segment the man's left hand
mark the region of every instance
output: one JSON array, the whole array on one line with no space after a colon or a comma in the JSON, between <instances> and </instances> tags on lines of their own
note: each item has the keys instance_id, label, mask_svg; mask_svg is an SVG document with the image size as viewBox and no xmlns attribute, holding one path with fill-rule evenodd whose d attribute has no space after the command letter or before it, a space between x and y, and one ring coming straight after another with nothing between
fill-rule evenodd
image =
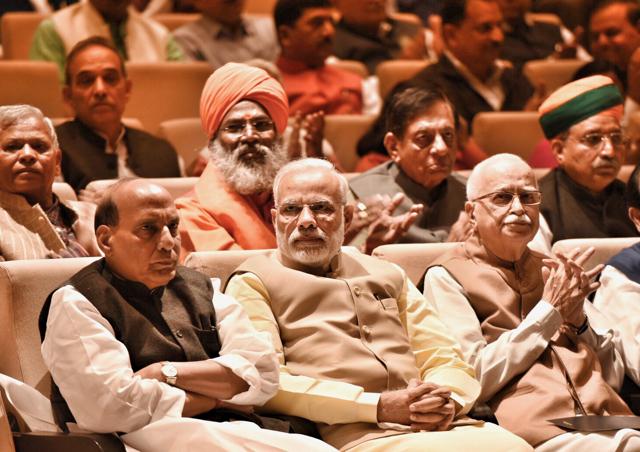
<instances>
[{"instance_id":1,"label":"man's left hand","mask_svg":"<svg viewBox=\"0 0 640 452\"><path fill-rule=\"evenodd\" d=\"M393 212L402 202L404 198L403 194L397 193L386 207L382 209L379 216L370 224L364 248L365 254L370 254L377 246L394 243L402 237L417 218L424 208L423 204L415 204L404 214L393 216Z\"/></svg>"},{"instance_id":2,"label":"man's left hand","mask_svg":"<svg viewBox=\"0 0 640 452\"><path fill-rule=\"evenodd\" d=\"M429 392L424 394L410 405L411 417L411 428L415 431L442 431L448 429L455 416L455 404L451 397L451 390L442 386L434 385L435 387ZM412 380L407 388L411 388L417 384L419 380Z\"/></svg>"},{"instance_id":3,"label":"man's left hand","mask_svg":"<svg viewBox=\"0 0 640 452\"><path fill-rule=\"evenodd\" d=\"M138 376L144 379L154 379L165 383L164 375L163 377L161 370L163 364L162 362L158 362L149 365L141 369L134 373L134 376Z\"/></svg>"}]
</instances>

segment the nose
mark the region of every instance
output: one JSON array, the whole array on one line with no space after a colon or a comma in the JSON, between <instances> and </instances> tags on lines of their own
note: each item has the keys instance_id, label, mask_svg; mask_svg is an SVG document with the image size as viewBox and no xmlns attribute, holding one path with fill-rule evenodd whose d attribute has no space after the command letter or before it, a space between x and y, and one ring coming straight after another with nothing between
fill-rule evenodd
<instances>
[{"instance_id":1,"label":"nose","mask_svg":"<svg viewBox=\"0 0 640 452\"><path fill-rule=\"evenodd\" d=\"M21 164L26 165L30 165L36 162L36 151L26 142L19 154L18 160Z\"/></svg>"},{"instance_id":2,"label":"nose","mask_svg":"<svg viewBox=\"0 0 640 452\"><path fill-rule=\"evenodd\" d=\"M316 220L309 207L305 205L299 215L297 225L299 229L315 229L317 226Z\"/></svg>"},{"instance_id":3,"label":"nose","mask_svg":"<svg viewBox=\"0 0 640 452\"><path fill-rule=\"evenodd\" d=\"M335 32L335 28L333 22L330 20L328 20L324 22L323 32L323 36L325 37L329 37L333 36Z\"/></svg>"},{"instance_id":4,"label":"nose","mask_svg":"<svg viewBox=\"0 0 640 452\"><path fill-rule=\"evenodd\" d=\"M615 156L615 149L609 136L604 136L603 139L602 148L600 152L600 155L604 157L609 157L611 158Z\"/></svg>"},{"instance_id":5,"label":"nose","mask_svg":"<svg viewBox=\"0 0 640 452\"><path fill-rule=\"evenodd\" d=\"M440 133L437 133L434 139L434 141L431 147L431 153L442 156L447 154L449 151L449 147Z\"/></svg>"},{"instance_id":6,"label":"nose","mask_svg":"<svg viewBox=\"0 0 640 452\"><path fill-rule=\"evenodd\" d=\"M248 122L245 126L240 140L243 144L259 142L260 138L258 132L253 124Z\"/></svg>"},{"instance_id":7,"label":"nose","mask_svg":"<svg viewBox=\"0 0 640 452\"><path fill-rule=\"evenodd\" d=\"M97 76L95 80L94 85L94 93L97 95L104 95L106 86L104 81L101 77Z\"/></svg>"},{"instance_id":8,"label":"nose","mask_svg":"<svg viewBox=\"0 0 640 452\"><path fill-rule=\"evenodd\" d=\"M491 40L496 43L502 43L504 39L504 34L501 26L498 24L492 28L491 35Z\"/></svg>"},{"instance_id":9,"label":"nose","mask_svg":"<svg viewBox=\"0 0 640 452\"><path fill-rule=\"evenodd\" d=\"M168 226L164 226L161 232L160 240L158 242L158 249L164 251L169 251L173 249L175 244L176 237L172 234Z\"/></svg>"},{"instance_id":10,"label":"nose","mask_svg":"<svg viewBox=\"0 0 640 452\"><path fill-rule=\"evenodd\" d=\"M516 195L515 194L510 207L510 211L514 213L520 213L524 212L524 208L520 200L519 196Z\"/></svg>"}]
</instances>

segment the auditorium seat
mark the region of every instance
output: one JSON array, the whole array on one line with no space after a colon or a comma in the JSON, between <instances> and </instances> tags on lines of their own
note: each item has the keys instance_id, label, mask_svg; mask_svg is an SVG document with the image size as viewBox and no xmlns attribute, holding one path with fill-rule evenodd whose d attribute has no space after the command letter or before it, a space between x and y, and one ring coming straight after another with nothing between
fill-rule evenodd
<instances>
[{"instance_id":1,"label":"auditorium seat","mask_svg":"<svg viewBox=\"0 0 640 452\"><path fill-rule=\"evenodd\" d=\"M47 295L82 268L95 260L95 258L71 258L67 259L0 262L0 351L0 373L21 381L38 390L46 397L50 397L50 376L43 362L40 351L40 337L38 327L38 317ZM124 447L114 434L59 434L51 433L33 434L23 431L13 435L17 452L45 451L58 452L66 451L125 452ZM11 407L6 407L7 411L11 411Z\"/></svg>"},{"instance_id":2,"label":"auditorium seat","mask_svg":"<svg viewBox=\"0 0 640 452\"><path fill-rule=\"evenodd\" d=\"M197 177L178 177L174 178L148 178L145 180L163 187L171 194L174 200L192 189L198 179ZM102 180L94 180L87 185L86 190L93 191L100 193L107 189L110 186L118 180L116 179L104 179Z\"/></svg>"},{"instance_id":3,"label":"auditorium seat","mask_svg":"<svg viewBox=\"0 0 640 452\"><path fill-rule=\"evenodd\" d=\"M618 174L617 178L622 181L626 183L629 179L633 170L634 170L635 166L636 165L622 165Z\"/></svg>"},{"instance_id":4,"label":"auditorium seat","mask_svg":"<svg viewBox=\"0 0 640 452\"><path fill-rule=\"evenodd\" d=\"M561 252L566 254L578 246L583 251L590 247L595 247L595 252L583 266L586 269L590 269L600 264L604 264L612 257L620 251L640 241L640 237L625 237L621 238L592 238L570 239L561 240L554 243L552 247L552 252L555 253Z\"/></svg>"},{"instance_id":5,"label":"auditorium seat","mask_svg":"<svg viewBox=\"0 0 640 452\"><path fill-rule=\"evenodd\" d=\"M489 155L501 153L510 153L518 155L527 162L535 146L545 137L538 120L537 112L506 111L504 112L483 112L475 115L472 122L472 135L477 144Z\"/></svg>"},{"instance_id":6,"label":"auditorium seat","mask_svg":"<svg viewBox=\"0 0 640 452\"><path fill-rule=\"evenodd\" d=\"M29 52L35 31L40 23L46 16L35 12L8 12L3 14L0 20L0 42L2 43L3 59L12 60L29 60Z\"/></svg>"},{"instance_id":7,"label":"auditorium seat","mask_svg":"<svg viewBox=\"0 0 640 452\"><path fill-rule=\"evenodd\" d=\"M198 117L201 92L207 79L212 72L210 66L203 62L127 62L126 66L129 78L132 82L132 88L130 98L124 113L125 116L139 119L143 125L145 130L151 133L157 133L160 124L168 119Z\"/></svg>"},{"instance_id":8,"label":"auditorium seat","mask_svg":"<svg viewBox=\"0 0 640 452\"><path fill-rule=\"evenodd\" d=\"M41 109L44 115L50 117L67 117L72 115L63 103L61 89L58 77L58 69L55 63L40 61L8 61L0 60L0 105L29 104Z\"/></svg>"},{"instance_id":9,"label":"auditorium seat","mask_svg":"<svg viewBox=\"0 0 640 452\"><path fill-rule=\"evenodd\" d=\"M332 145L338 160L346 172L354 171L358 158L356 149L358 140L365 134L375 120L375 116L365 115L326 115L325 120L324 137Z\"/></svg>"},{"instance_id":10,"label":"auditorium seat","mask_svg":"<svg viewBox=\"0 0 640 452\"><path fill-rule=\"evenodd\" d=\"M152 16L150 18L165 26L168 30L172 31L182 26L195 21L201 17L201 14L195 13L159 13Z\"/></svg>"},{"instance_id":11,"label":"auditorium seat","mask_svg":"<svg viewBox=\"0 0 640 452\"><path fill-rule=\"evenodd\" d=\"M71 186L67 183L63 182L53 182L53 192L57 195L60 200L65 201L77 201L77 197L75 192Z\"/></svg>"},{"instance_id":12,"label":"auditorium seat","mask_svg":"<svg viewBox=\"0 0 640 452\"><path fill-rule=\"evenodd\" d=\"M366 78L370 75L367 68L363 63L359 61L353 60L330 59L327 63L329 65L358 75L363 78Z\"/></svg>"},{"instance_id":13,"label":"auditorium seat","mask_svg":"<svg viewBox=\"0 0 640 452\"><path fill-rule=\"evenodd\" d=\"M534 87L543 84L548 95L561 86L571 81L575 72L587 62L577 59L542 59L540 60L531 60L524 64L523 69L523 73L529 80Z\"/></svg>"},{"instance_id":14,"label":"auditorium seat","mask_svg":"<svg viewBox=\"0 0 640 452\"><path fill-rule=\"evenodd\" d=\"M244 10L245 13L263 14L272 15L276 0L246 0Z\"/></svg>"},{"instance_id":15,"label":"auditorium seat","mask_svg":"<svg viewBox=\"0 0 640 452\"><path fill-rule=\"evenodd\" d=\"M178 154L183 160L186 168L188 168L198 155L200 151L207 143L207 137L202 128L200 119L196 117L194 118L181 118L168 120L161 123L158 132L158 136L168 141L174 148Z\"/></svg>"},{"instance_id":16,"label":"auditorium seat","mask_svg":"<svg viewBox=\"0 0 640 452\"><path fill-rule=\"evenodd\" d=\"M436 258L452 249L460 243L455 242L447 242L443 243L400 244L384 245L375 248L372 255L396 264L405 270L406 274L413 283L417 285L424 274L427 268Z\"/></svg>"},{"instance_id":17,"label":"auditorium seat","mask_svg":"<svg viewBox=\"0 0 640 452\"><path fill-rule=\"evenodd\" d=\"M399 83L410 79L427 66L430 62L423 60L390 60L379 63L376 69L376 74L378 78L380 95L382 99L385 99L389 92Z\"/></svg>"}]
</instances>

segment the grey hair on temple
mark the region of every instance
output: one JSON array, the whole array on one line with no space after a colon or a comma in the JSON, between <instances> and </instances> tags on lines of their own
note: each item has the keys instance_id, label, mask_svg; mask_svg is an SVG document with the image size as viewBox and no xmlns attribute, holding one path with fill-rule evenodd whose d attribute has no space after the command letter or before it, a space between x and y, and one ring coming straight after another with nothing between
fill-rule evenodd
<instances>
[{"instance_id":1,"label":"grey hair on temple","mask_svg":"<svg viewBox=\"0 0 640 452\"><path fill-rule=\"evenodd\" d=\"M35 118L41 120L45 125L49 136L55 149L59 147L57 136L53 124L49 118L45 116L40 109L26 104L21 104L17 105L12 105L0 106L0 130L5 130L29 118Z\"/></svg>"},{"instance_id":2,"label":"grey hair on temple","mask_svg":"<svg viewBox=\"0 0 640 452\"><path fill-rule=\"evenodd\" d=\"M514 154L504 153L500 153L492 156L482 161L475 166L468 179L466 185L466 190L467 200L471 201L485 194L479 192L482 182L483 176L487 169L491 167L500 166L507 164L513 164L521 166L525 166L531 170L528 164L520 157Z\"/></svg>"},{"instance_id":3,"label":"grey hair on temple","mask_svg":"<svg viewBox=\"0 0 640 452\"><path fill-rule=\"evenodd\" d=\"M346 204L348 189L349 191L348 183L345 177L336 170L333 164L326 160L315 158L303 158L305 159L296 160L288 163L279 170L275 178L273 186L274 200L277 205L278 203L278 187L283 177L290 172L299 172L311 169L324 169L329 171L335 175L340 182L341 202Z\"/></svg>"}]
</instances>

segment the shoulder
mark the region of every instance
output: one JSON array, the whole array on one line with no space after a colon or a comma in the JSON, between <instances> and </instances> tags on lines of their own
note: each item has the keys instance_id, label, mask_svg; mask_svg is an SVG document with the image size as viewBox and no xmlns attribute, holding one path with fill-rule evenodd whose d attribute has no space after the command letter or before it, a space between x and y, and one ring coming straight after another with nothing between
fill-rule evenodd
<instances>
[{"instance_id":1,"label":"shoulder","mask_svg":"<svg viewBox=\"0 0 640 452\"><path fill-rule=\"evenodd\" d=\"M128 140L128 144L132 146L145 144L150 146L154 146L155 151L159 150L162 151L170 150L175 153L174 147L170 143L163 139L149 133L145 131L133 128L126 127L126 131Z\"/></svg>"},{"instance_id":2,"label":"shoulder","mask_svg":"<svg viewBox=\"0 0 640 452\"><path fill-rule=\"evenodd\" d=\"M75 212L79 217L84 218L88 218L93 219L97 206L96 204L90 202L80 201L68 200L63 202L63 204Z\"/></svg>"},{"instance_id":3,"label":"shoulder","mask_svg":"<svg viewBox=\"0 0 640 452\"><path fill-rule=\"evenodd\" d=\"M371 169L350 180L349 184L353 192L359 197L371 195L382 192L395 191L401 190L396 186L389 172L392 165L396 165L392 161L388 161Z\"/></svg>"}]
</instances>

